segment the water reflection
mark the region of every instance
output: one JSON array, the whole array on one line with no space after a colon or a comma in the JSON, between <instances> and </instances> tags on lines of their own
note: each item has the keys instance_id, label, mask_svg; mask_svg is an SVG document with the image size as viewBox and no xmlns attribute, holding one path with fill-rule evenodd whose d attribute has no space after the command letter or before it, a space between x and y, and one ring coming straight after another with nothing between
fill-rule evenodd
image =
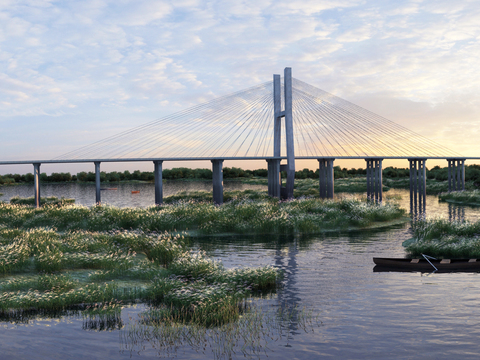
<instances>
[{"instance_id":1,"label":"water reflection","mask_svg":"<svg viewBox=\"0 0 480 360\"><path fill-rule=\"evenodd\" d=\"M101 193L102 204L107 204L119 207L146 207L154 205L155 195L154 183L115 183L113 184L102 184L101 188L116 188L116 190L103 190ZM79 205L91 206L95 204L95 183L78 183L48 184L41 185L41 191L42 197L47 197L54 196L60 198L62 197L75 199L75 203ZM182 191L205 191L212 192L212 181L165 181L163 185L163 191L164 197L170 196ZM33 196L33 185L29 184L23 184L11 186L0 186L0 191L3 195L0 200L7 202L13 197L18 196L24 198ZM236 181L224 181L224 191L243 190L266 190L267 186L246 184Z\"/></svg>"},{"instance_id":2,"label":"water reflection","mask_svg":"<svg viewBox=\"0 0 480 360\"><path fill-rule=\"evenodd\" d=\"M426 217L426 201L421 201L417 202L416 196L414 199L410 198L410 215L412 219L412 221L420 221L425 219Z\"/></svg>"},{"instance_id":3,"label":"water reflection","mask_svg":"<svg viewBox=\"0 0 480 360\"><path fill-rule=\"evenodd\" d=\"M449 221L464 221L465 219L465 207L463 206L459 206L454 204L448 203L448 215Z\"/></svg>"},{"instance_id":4,"label":"water reflection","mask_svg":"<svg viewBox=\"0 0 480 360\"><path fill-rule=\"evenodd\" d=\"M28 325L37 323L43 319L53 320L54 319L67 319L70 321L76 319L82 319L82 330L106 331L119 330L124 326L124 321L122 320L120 308L119 311L92 313L92 309L88 310L77 310L85 307L81 305L78 306L71 306L72 309L58 310L48 310L26 309L0 311L0 322L8 323L18 325Z\"/></svg>"},{"instance_id":5,"label":"water reflection","mask_svg":"<svg viewBox=\"0 0 480 360\"><path fill-rule=\"evenodd\" d=\"M425 218L426 212L426 195L416 191L416 188L415 191L411 190L409 198L410 198L410 213L412 217L412 219L416 220L420 220Z\"/></svg>"},{"instance_id":6,"label":"water reflection","mask_svg":"<svg viewBox=\"0 0 480 360\"><path fill-rule=\"evenodd\" d=\"M119 330L123 328L124 324L120 315L120 312L114 314L94 315L84 315L82 326L82 330L95 331L106 331Z\"/></svg>"},{"instance_id":7,"label":"water reflection","mask_svg":"<svg viewBox=\"0 0 480 360\"><path fill-rule=\"evenodd\" d=\"M289 336L297 334L298 326L298 317L299 305L301 302L301 298L296 284L297 262L296 257L298 253L297 242L297 238L285 248L280 242L277 242L277 247L274 258L276 267L284 270L284 280L282 289L277 292L277 299L278 307L282 313L290 313L290 321L288 324Z\"/></svg>"}]
</instances>

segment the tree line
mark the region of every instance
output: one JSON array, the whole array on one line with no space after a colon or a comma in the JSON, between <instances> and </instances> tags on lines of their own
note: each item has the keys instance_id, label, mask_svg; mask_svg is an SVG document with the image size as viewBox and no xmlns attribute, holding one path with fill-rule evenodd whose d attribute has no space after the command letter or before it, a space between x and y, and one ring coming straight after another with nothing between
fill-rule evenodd
<instances>
[{"instance_id":1,"label":"tree line","mask_svg":"<svg viewBox=\"0 0 480 360\"><path fill-rule=\"evenodd\" d=\"M212 169L193 169L180 167L182 168L165 169L162 173L163 179L170 180L179 180L183 179L190 180L207 180L212 179ZM138 170L131 172L127 170L122 172L100 172L100 180L104 182L137 181L154 181L154 173L152 172ZM74 182L95 182L95 172L80 172L75 175L61 172L48 175L45 173L41 173L40 178L40 182L51 183ZM222 170L224 179L261 178L265 178L269 175L267 169L247 170L235 167L226 167ZM32 173L22 174L14 174L0 175L0 184L33 183L34 177ZM334 179L343 178L366 176L366 169L360 168L357 169L353 168L349 169L336 166L334 168ZM383 177L388 178L409 178L409 168L388 167L383 169ZM436 166L431 169L426 171L428 179L435 179L440 181L444 181L448 179L448 168ZM465 180L480 183L480 165L467 165L465 168ZM319 170L312 170L306 168L295 172L295 179L318 179L319 175ZM281 176L286 177L285 173Z\"/></svg>"}]
</instances>

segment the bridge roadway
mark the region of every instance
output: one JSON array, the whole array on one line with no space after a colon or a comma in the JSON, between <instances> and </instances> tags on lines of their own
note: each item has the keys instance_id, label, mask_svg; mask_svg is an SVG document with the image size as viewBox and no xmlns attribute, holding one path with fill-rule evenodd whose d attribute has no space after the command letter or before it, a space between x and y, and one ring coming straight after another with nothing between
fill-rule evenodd
<instances>
[{"instance_id":1,"label":"bridge roadway","mask_svg":"<svg viewBox=\"0 0 480 360\"><path fill-rule=\"evenodd\" d=\"M419 204L419 208L424 210L426 194L426 169L425 164L427 159L445 159L448 163L448 191L461 191L465 189L465 160L480 160L480 157L407 157L395 156L373 157L349 156L328 157L296 156L295 160L319 160L319 189L321 198L333 198L334 194L333 188L334 184L333 169L334 160L355 159L362 159L366 160L367 176L367 197L378 202L382 202L382 160L401 159L408 160L410 165L410 197L411 203ZM105 162L153 162L155 179L155 204L159 205L163 203L162 163L170 161L211 161L213 173L213 199L216 204L223 204L223 160L263 160L268 162L268 192L271 197L286 198L286 192L282 185L281 173L287 165L282 165L281 161L287 159L286 157L233 157L211 158L189 157L191 158L131 158L97 159L47 160L24 160L0 161L0 165L13 165L32 164L34 168L34 190L35 206L40 207L40 165L45 164L80 163L94 163L96 178L96 203L101 205L100 178L100 163Z\"/></svg>"}]
</instances>

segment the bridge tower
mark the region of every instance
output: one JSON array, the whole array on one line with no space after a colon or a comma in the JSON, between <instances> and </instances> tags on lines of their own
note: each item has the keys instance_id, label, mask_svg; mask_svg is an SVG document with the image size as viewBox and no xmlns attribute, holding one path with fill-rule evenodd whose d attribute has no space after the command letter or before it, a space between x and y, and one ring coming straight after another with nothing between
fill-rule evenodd
<instances>
[{"instance_id":1,"label":"bridge tower","mask_svg":"<svg viewBox=\"0 0 480 360\"><path fill-rule=\"evenodd\" d=\"M274 159L268 160L269 180L269 195L285 199L293 198L293 194L295 171L295 159L294 146L293 127L292 104L292 72L290 67L284 68L284 105L285 109L282 112L281 99L281 80L280 75L273 75L274 119ZM286 150L287 158L287 165L280 165L281 149L282 118L286 119L285 120ZM281 187L280 171L287 171L286 187Z\"/></svg>"}]
</instances>

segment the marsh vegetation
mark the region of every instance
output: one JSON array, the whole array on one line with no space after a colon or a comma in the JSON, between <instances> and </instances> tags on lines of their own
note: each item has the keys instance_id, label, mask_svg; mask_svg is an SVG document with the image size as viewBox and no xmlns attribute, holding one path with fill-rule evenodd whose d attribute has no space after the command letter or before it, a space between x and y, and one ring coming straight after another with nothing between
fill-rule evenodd
<instances>
[{"instance_id":1,"label":"marsh vegetation","mask_svg":"<svg viewBox=\"0 0 480 360\"><path fill-rule=\"evenodd\" d=\"M408 242L406 248L407 256L418 257L422 254L427 254L439 258L480 258L480 221L473 222L467 221L449 221L445 219L431 219L416 222L412 224L413 234L413 241Z\"/></svg>"},{"instance_id":2,"label":"marsh vegetation","mask_svg":"<svg viewBox=\"0 0 480 360\"><path fill-rule=\"evenodd\" d=\"M468 205L473 205L480 206L480 190L468 190L465 191L446 192L439 194L439 200L449 202Z\"/></svg>"}]
</instances>

